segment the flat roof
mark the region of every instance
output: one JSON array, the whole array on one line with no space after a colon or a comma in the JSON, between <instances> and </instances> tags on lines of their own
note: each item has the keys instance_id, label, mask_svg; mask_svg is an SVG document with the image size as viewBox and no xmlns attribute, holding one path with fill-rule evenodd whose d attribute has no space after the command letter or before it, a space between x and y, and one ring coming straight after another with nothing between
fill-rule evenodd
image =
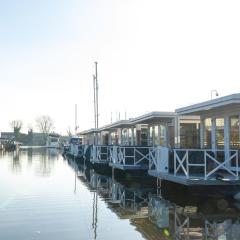
<instances>
[{"instance_id":1,"label":"flat roof","mask_svg":"<svg viewBox=\"0 0 240 240\"><path fill-rule=\"evenodd\" d=\"M236 93L236 94L229 95L222 97L217 98L212 100L207 101L181 108L175 110L176 113L180 115L196 114L200 114L206 112L206 111L210 111L214 109L219 109L227 106L232 105L240 104L240 93Z\"/></svg>"},{"instance_id":2,"label":"flat roof","mask_svg":"<svg viewBox=\"0 0 240 240\"><path fill-rule=\"evenodd\" d=\"M148 124L160 122L168 122L172 121L172 120L176 115L176 113L172 112L163 112L156 111L152 112L139 116L135 118L131 119L131 123L134 124Z\"/></svg>"},{"instance_id":3,"label":"flat roof","mask_svg":"<svg viewBox=\"0 0 240 240\"><path fill-rule=\"evenodd\" d=\"M131 127L137 124L148 124L167 123L171 123L172 121L177 115L175 112L161 112L155 111L137 117L135 118L131 118L127 120L120 120L103 126L98 129L91 129L80 132L81 135L86 135L86 134L112 130L119 128L126 128ZM184 116L186 117L181 117L181 119L188 121L197 120L200 118L197 116Z\"/></svg>"},{"instance_id":4,"label":"flat roof","mask_svg":"<svg viewBox=\"0 0 240 240\"><path fill-rule=\"evenodd\" d=\"M131 120L118 120L120 121L116 121L116 122L105 125L99 128L99 131L109 130L117 128L129 127L133 124L131 124Z\"/></svg>"},{"instance_id":5,"label":"flat roof","mask_svg":"<svg viewBox=\"0 0 240 240\"><path fill-rule=\"evenodd\" d=\"M80 132L77 134L84 135L91 133L95 133L99 132L99 130L94 128L90 128L92 129L85 130L81 132Z\"/></svg>"}]
</instances>

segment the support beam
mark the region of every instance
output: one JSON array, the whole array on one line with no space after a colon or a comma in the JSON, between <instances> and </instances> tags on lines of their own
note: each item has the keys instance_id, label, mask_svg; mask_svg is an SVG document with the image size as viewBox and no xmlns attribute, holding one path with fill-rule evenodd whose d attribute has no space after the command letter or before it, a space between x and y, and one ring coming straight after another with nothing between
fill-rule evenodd
<instances>
[{"instance_id":1,"label":"support beam","mask_svg":"<svg viewBox=\"0 0 240 240\"><path fill-rule=\"evenodd\" d=\"M176 148L180 148L180 120L178 116L176 116L174 120L174 132L175 138L174 143Z\"/></svg>"},{"instance_id":2,"label":"support beam","mask_svg":"<svg viewBox=\"0 0 240 240\"><path fill-rule=\"evenodd\" d=\"M211 118L212 131L211 132L211 142L212 150L216 150L216 118Z\"/></svg>"},{"instance_id":3,"label":"support beam","mask_svg":"<svg viewBox=\"0 0 240 240\"><path fill-rule=\"evenodd\" d=\"M204 140L205 126L205 120L202 116L200 122L200 148L203 149L204 147Z\"/></svg>"},{"instance_id":4,"label":"support beam","mask_svg":"<svg viewBox=\"0 0 240 240\"><path fill-rule=\"evenodd\" d=\"M228 159L230 155L229 153L230 147L230 121L229 116L225 116L224 119L224 145L225 159ZM230 162L228 162L228 166L230 166Z\"/></svg>"}]
</instances>

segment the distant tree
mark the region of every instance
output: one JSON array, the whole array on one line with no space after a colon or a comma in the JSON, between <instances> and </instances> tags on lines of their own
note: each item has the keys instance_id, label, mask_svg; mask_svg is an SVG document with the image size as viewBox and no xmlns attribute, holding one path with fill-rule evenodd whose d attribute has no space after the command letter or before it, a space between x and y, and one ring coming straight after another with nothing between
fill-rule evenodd
<instances>
[{"instance_id":1,"label":"distant tree","mask_svg":"<svg viewBox=\"0 0 240 240\"><path fill-rule=\"evenodd\" d=\"M44 140L46 142L48 134L52 131L53 131L54 127L53 121L50 116L44 115L39 117L36 120L36 125L38 129L42 134L43 132Z\"/></svg>"},{"instance_id":2,"label":"distant tree","mask_svg":"<svg viewBox=\"0 0 240 240\"><path fill-rule=\"evenodd\" d=\"M32 145L33 143L33 129L32 125L29 125L28 128L28 137L27 135L28 141L28 145Z\"/></svg>"},{"instance_id":3,"label":"distant tree","mask_svg":"<svg viewBox=\"0 0 240 240\"><path fill-rule=\"evenodd\" d=\"M18 140L20 135L20 132L22 128L23 124L21 120L14 120L10 122L10 126L13 130L15 139Z\"/></svg>"},{"instance_id":4,"label":"distant tree","mask_svg":"<svg viewBox=\"0 0 240 240\"><path fill-rule=\"evenodd\" d=\"M65 131L67 131L67 135L70 137L73 135L69 126L68 129Z\"/></svg>"}]
</instances>

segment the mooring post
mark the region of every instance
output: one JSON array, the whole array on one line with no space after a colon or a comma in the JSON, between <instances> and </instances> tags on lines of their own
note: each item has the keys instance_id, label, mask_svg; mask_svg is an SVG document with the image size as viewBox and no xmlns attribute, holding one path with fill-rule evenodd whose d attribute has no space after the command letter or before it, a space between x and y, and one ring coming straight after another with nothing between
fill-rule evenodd
<instances>
[{"instance_id":1,"label":"mooring post","mask_svg":"<svg viewBox=\"0 0 240 240\"><path fill-rule=\"evenodd\" d=\"M161 178L158 177L157 180L157 196L162 197L161 194L162 181Z\"/></svg>"}]
</instances>

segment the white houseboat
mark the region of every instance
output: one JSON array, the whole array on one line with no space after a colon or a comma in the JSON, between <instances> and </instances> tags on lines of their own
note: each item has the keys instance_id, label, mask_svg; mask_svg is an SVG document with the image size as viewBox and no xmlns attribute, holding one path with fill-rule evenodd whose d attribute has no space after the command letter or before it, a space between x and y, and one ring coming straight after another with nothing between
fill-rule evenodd
<instances>
[{"instance_id":1,"label":"white houseboat","mask_svg":"<svg viewBox=\"0 0 240 240\"><path fill-rule=\"evenodd\" d=\"M69 151L70 155L74 156L75 157L81 157L83 156L83 152L82 137L76 136L72 136L74 137L70 137L69 142Z\"/></svg>"},{"instance_id":2,"label":"white houseboat","mask_svg":"<svg viewBox=\"0 0 240 240\"><path fill-rule=\"evenodd\" d=\"M161 150L165 149L165 153L168 154L168 149L176 146L189 147L200 143L195 141L199 139L199 126L200 122L199 117L185 116L178 118L176 113L170 112L152 112L141 116L127 120L122 120L102 127L97 130L91 130L83 132L84 138L84 142L87 144L92 144L90 161L94 163L111 165L109 166L123 170L148 170L150 164L154 163L161 153L159 149L161 146ZM168 169L168 162L162 162L161 167ZM182 128L181 135L178 128Z\"/></svg>"},{"instance_id":3,"label":"white houseboat","mask_svg":"<svg viewBox=\"0 0 240 240\"><path fill-rule=\"evenodd\" d=\"M182 108L176 110L176 114L181 117L184 116L194 115L200 118L200 128L199 141L200 145L196 144L191 147L182 147L172 149L172 156L167 154L159 158L157 162L154 163L154 167L149 169L149 174L156 177L170 181L187 185L239 185L239 165L238 161L239 155L239 146L240 126L239 122L240 116L240 94L235 94L223 97ZM164 162L168 162L168 165L173 164L173 168L163 172L160 166L162 161Z\"/></svg>"},{"instance_id":4,"label":"white houseboat","mask_svg":"<svg viewBox=\"0 0 240 240\"><path fill-rule=\"evenodd\" d=\"M59 134L55 133L52 133L48 134L48 135L46 143L46 147L51 148L59 148L61 147L61 143L60 140L61 136Z\"/></svg>"}]
</instances>

